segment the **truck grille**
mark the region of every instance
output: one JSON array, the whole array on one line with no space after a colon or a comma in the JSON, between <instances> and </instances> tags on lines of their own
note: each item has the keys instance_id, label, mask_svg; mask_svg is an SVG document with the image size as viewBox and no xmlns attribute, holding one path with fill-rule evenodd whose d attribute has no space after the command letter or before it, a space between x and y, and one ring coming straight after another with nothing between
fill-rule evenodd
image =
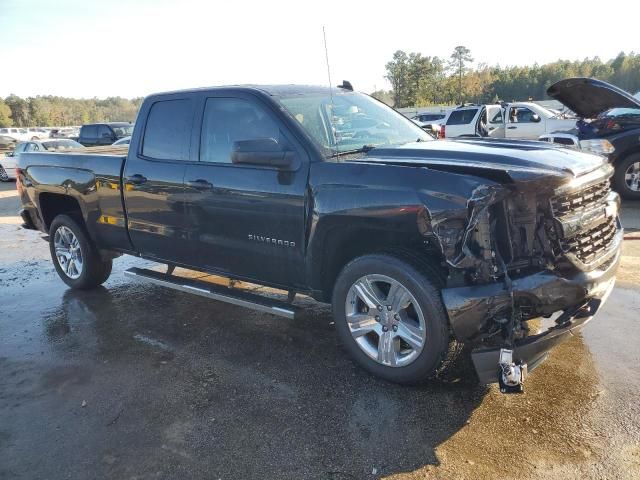
<instances>
[{"instance_id":1,"label":"truck grille","mask_svg":"<svg viewBox=\"0 0 640 480\"><path fill-rule=\"evenodd\" d=\"M616 215L607 215L608 205L612 198L609 179L605 179L585 186L579 189L559 194L550 199L553 215L560 230L556 229L557 246L561 254L565 255L570 262L581 269L595 267L611 256L611 247L615 243L619 227L619 223Z\"/></svg>"},{"instance_id":2,"label":"truck grille","mask_svg":"<svg viewBox=\"0 0 640 480\"><path fill-rule=\"evenodd\" d=\"M588 265L598 259L602 253L606 251L614 238L617 230L617 226L615 217L609 217L606 221L591 229L581 232L570 238L561 240L560 243L562 250L565 254L570 253L574 255L583 263Z\"/></svg>"},{"instance_id":3,"label":"truck grille","mask_svg":"<svg viewBox=\"0 0 640 480\"><path fill-rule=\"evenodd\" d=\"M567 214L571 214L592 209L599 204L603 204L610 190L610 183L608 179L590 186L578 191L556 196L552 198L551 202L553 210L554 216L561 217Z\"/></svg>"}]
</instances>

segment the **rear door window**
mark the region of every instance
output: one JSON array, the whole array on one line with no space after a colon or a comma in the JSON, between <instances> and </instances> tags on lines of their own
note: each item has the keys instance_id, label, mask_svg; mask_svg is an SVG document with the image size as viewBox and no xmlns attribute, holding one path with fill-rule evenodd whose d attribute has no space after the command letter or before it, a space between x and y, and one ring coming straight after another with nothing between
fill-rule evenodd
<instances>
[{"instance_id":1,"label":"rear door window","mask_svg":"<svg viewBox=\"0 0 640 480\"><path fill-rule=\"evenodd\" d=\"M97 138L97 126L93 125L88 125L90 126L84 126L82 127L82 131L80 136L83 138L89 138L93 139Z\"/></svg>"},{"instance_id":2,"label":"rear door window","mask_svg":"<svg viewBox=\"0 0 640 480\"><path fill-rule=\"evenodd\" d=\"M503 123L503 114L501 110L499 111L497 111L490 121L492 123Z\"/></svg>"},{"instance_id":3,"label":"rear door window","mask_svg":"<svg viewBox=\"0 0 640 480\"><path fill-rule=\"evenodd\" d=\"M471 123L475 117L477 113L478 109L466 109L462 110L456 110L452 111L446 124L449 125L462 125Z\"/></svg>"},{"instance_id":4,"label":"rear door window","mask_svg":"<svg viewBox=\"0 0 640 480\"><path fill-rule=\"evenodd\" d=\"M188 161L190 157L190 142L192 130L193 114L193 102L189 99L176 99L155 102L149 112L145 128L142 152L144 156L155 159Z\"/></svg>"}]
</instances>

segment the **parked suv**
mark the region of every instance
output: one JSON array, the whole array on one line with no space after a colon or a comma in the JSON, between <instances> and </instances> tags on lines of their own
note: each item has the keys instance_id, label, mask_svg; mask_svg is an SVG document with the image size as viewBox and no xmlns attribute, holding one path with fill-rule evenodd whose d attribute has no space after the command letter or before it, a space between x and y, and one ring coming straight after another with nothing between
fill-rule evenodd
<instances>
[{"instance_id":1,"label":"parked suv","mask_svg":"<svg viewBox=\"0 0 640 480\"><path fill-rule=\"evenodd\" d=\"M15 143L22 141L30 140L29 132L24 128L0 128L0 136L11 138Z\"/></svg>"},{"instance_id":2,"label":"parked suv","mask_svg":"<svg viewBox=\"0 0 640 480\"><path fill-rule=\"evenodd\" d=\"M78 140L82 145L87 146L110 145L120 139L131 135L133 131L133 124L125 122L112 122L110 123L103 123L89 124L82 126Z\"/></svg>"}]
</instances>

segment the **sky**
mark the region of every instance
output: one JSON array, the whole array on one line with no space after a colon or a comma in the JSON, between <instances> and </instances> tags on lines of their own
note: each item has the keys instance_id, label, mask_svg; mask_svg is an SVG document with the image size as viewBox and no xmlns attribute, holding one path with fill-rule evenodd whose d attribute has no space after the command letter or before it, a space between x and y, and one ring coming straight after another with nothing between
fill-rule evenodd
<instances>
[{"instance_id":1,"label":"sky","mask_svg":"<svg viewBox=\"0 0 640 480\"><path fill-rule=\"evenodd\" d=\"M551 1L397 1L300 0L296 1L194 0L0 0L0 98L13 93L21 96L56 95L83 98L115 96L136 97L160 91L222 84L265 83L328 84L322 28L326 30L331 77L334 85L347 78L360 92L389 87L384 67L397 49L448 58L455 45L464 45L471 49L475 64L523 65L565 59L574 60L597 56L607 60L622 51L640 52L639 2Z\"/></svg>"}]
</instances>

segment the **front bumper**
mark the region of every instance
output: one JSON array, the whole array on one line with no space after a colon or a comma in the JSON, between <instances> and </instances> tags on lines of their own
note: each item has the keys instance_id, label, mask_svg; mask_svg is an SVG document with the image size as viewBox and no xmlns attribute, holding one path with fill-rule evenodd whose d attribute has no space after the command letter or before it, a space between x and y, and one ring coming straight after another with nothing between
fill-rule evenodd
<instances>
[{"instance_id":1,"label":"front bumper","mask_svg":"<svg viewBox=\"0 0 640 480\"><path fill-rule=\"evenodd\" d=\"M615 276L620 260L620 249L623 233L621 228L617 233L612 247L615 251L609 260L597 269L588 272L580 271L570 276L562 276L550 271L545 271L521 278L513 280L513 293L516 300L525 298L537 305L542 314L550 314L562 311L561 315L549 326L515 342L513 350L513 358L515 362L527 363L530 371L543 361L551 348L569 337L572 331L587 323L597 312L607 299L615 283ZM445 289L441 292L455 337L462 341L469 341L474 339L488 319L510 311L511 299L503 284L495 284ZM492 383L498 380L497 376L500 347L478 348L472 351L472 357L477 374L482 383Z\"/></svg>"}]
</instances>

